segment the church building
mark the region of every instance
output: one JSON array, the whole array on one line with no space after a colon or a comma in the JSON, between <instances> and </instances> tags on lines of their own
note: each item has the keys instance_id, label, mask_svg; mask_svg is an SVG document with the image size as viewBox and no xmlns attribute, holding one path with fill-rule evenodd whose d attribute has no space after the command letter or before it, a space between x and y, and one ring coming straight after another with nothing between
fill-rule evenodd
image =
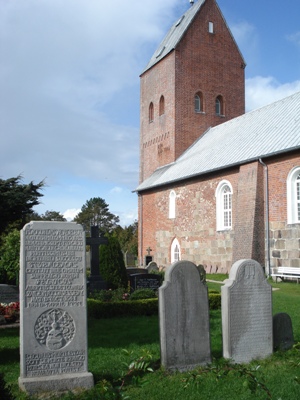
<instances>
[{"instance_id":1,"label":"church building","mask_svg":"<svg viewBox=\"0 0 300 400\"><path fill-rule=\"evenodd\" d=\"M141 87L140 112L140 182L137 189L139 204L139 263L145 266L144 258L149 247L154 261L161 267L168 267L172 262L182 259L205 265L208 272L228 272L235 260L251 258L263 265L268 273L271 267L283 266L300 267L300 92L254 111L245 114L245 61L216 1L212 0L197 0L171 28L153 55L140 77Z\"/></svg>"}]
</instances>

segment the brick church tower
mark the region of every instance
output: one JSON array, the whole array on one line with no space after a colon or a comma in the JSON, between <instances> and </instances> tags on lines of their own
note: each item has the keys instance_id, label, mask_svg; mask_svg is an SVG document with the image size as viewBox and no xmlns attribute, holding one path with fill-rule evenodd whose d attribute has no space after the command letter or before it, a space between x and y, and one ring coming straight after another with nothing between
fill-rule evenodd
<instances>
[{"instance_id":1,"label":"brick church tower","mask_svg":"<svg viewBox=\"0 0 300 400\"><path fill-rule=\"evenodd\" d=\"M206 131L209 127L217 125L245 113L245 93L244 74L245 62L221 12L215 0L198 0L171 28L164 39L155 52L141 75L140 126L140 183L149 177L157 168L173 162Z\"/></svg>"}]
</instances>

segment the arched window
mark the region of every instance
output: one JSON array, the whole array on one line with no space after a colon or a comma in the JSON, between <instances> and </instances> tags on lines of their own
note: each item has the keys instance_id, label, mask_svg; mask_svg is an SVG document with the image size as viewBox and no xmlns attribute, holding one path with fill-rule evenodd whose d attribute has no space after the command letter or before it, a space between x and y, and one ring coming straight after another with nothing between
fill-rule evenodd
<instances>
[{"instance_id":1,"label":"arched window","mask_svg":"<svg viewBox=\"0 0 300 400\"><path fill-rule=\"evenodd\" d=\"M223 114L224 116L224 102L222 96L217 96L215 104L215 109L216 115L222 116Z\"/></svg>"},{"instance_id":2,"label":"arched window","mask_svg":"<svg viewBox=\"0 0 300 400\"><path fill-rule=\"evenodd\" d=\"M216 210L217 230L226 230L232 228L232 188L231 184L227 181L223 180L219 184L216 190Z\"/></svg>"},{"instance_id":3,"label":"arched window","mask_svg":"<svg viewBox=\"0 0 300 400\"><path fill-rule=\"evenodd\" d=\"M172 190L169 195L169 217L170 219L174 219L176 215L176 194L174 190Z\"/></svg>"},{"instance_id":4,"label":"arched window","mask_svg":"<svg viewBox=\"0 0 300 400\"><path fill-rule=\"evenodd\" d=\"M299 166L292 169L289 174L287 180L287 204L288 222L289 224L296 223L300 223L300 168Z\"/></svg>"},{"instance_id":5,"label":"arched window","mask_svg":"<svg viewBox=\"0 0 300 400\"><path fill-rule=\"evenodd\" d=\"M152 101L149 106L149 122L153 122L154 118L154 107Z\"/></svg>"},{"instance_id":6,"label":"arched window","mask_svg":"<svg viewBox=\"0 0 300 400\"><path fill-rule=\"evenodd\" d=\"M175 238L172 243L171 248L171 263L173 263L177 261L180 261L181 258L181 254L180 245L177 239L178 238Z\"/></svg>"},{"instance_id":7,"label":"arched window","mask_svg":"<svg viewBox=\"0 0 300 400\"><path fill-rule=\"evenodd\" d=\"M163 94L160 98L159 107L159 114L160 116L164 114L165 112L165 100Z\"/></svg>"},{"instance_id":8,"label":"arched window","mask_svg":"<svg viewBox=\"0 0 300 400\"><path fill-rule=\"evenodd\" d=\"M194 100L194 105L195 111L196 113L200 113L203 112L203 96L201 92L199 92L195 95Z\"/></svg>"}]
</instances>

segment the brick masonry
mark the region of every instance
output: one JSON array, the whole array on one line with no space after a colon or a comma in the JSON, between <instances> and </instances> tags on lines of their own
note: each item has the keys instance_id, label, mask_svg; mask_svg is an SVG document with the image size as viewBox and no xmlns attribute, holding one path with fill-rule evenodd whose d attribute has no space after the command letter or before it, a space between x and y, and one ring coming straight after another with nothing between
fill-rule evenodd
<instances>
[{"instance_id":1,"label":"brick masonry","mask_svg":"<svg viewBox=\"0 0 300 400\"><path fill-rule=\"evenodd\" d=\"M245 107L244 61L215 1L207 0L194 20L175 50L170 53L150 69L141 75L140 126L140 181L146 180L156 168L174 161L203 133L211 126L219 124L244 113ZM200 90L203 95L203 113L196 113L194 107L194 96ZM224 116L217 116L215 110L215 99L220 95L224 98ZM159 116L159 101L163 94L165 101L165 113ZM149 106L152 101L154 108L154 120L149 123ZM214 23L214 34L208 33L208 25L210 21Z\"/></svg>"},{"instance_id":2,"label":"brick masonry","mask_svg":"<svg viewBox=\"0 0 300 400\"><path fill-rule=\"evenodd\" d=\"M176 49L149 70L141 75L140 181L144 180L159 167L172 162L208 128L244 113L244 67L242 57L215 2L211 0L207 0ZM171 264L171 242L177 237L181 250L181 258L196 263L211 266L219 271L228 271L235 260L246 258L253 258L264 266L268 253L268 247L266 241L266 169L256 161L244 165L176 184L139 194L139 260L142 265L146 250L150 245L154 259L161 268ZM300 166L300 155L296 152L264 159L268 167L269 191L269 242L271 267L280 265L300 267L300 224L287 225L287 203L286 182L289 171L296 166ZM231 183L233 191L233 225L231 230L216 231L216 188L223 178ZM194 95L200 90L204 97L204 113L194 113ZM176 191L176 219L168 219L170 190ZM219 95L223 95L225 110L224 117L215 116L215 98ZM163 94L165 101L165 113L159 116L159 101ZM152 101L154 106L154 121L149 123L149 106ZM214 23L214 34L209 34L207 29L209 20Z\"/></svg>"},{"instance_id":3,"label":"brick masonry","mask_svg":"<svg viewBox=\"0 0 300 400\"><path fill-rule=\"evenodd\" d=\"M140 222L140 235L139 239L140 255L145 255L147 246L151 246L154 259L160 267L167 267L171 262L171 246L174 238L178 239L181 249L181 258L199 264L218 267L218 271L229 271L232 263L238 259L253 258L265 266L267 254L266 232L265 228L266 218L265 187L266 171L258 161L215 174L211 174L155 191L150 191L140 196L141 207ZM300 267L300 224L287 225L286 182L290 170L295 166L300 165L300 156L296 154L263 160L268 165L269 186L270 267L282 265ZM233 225L232 230L216 231L216 200L215 195L218 184L225 179L231 183L233 191ZM176 218L168 219L170 190L176 191Z\"/></svg>"}]
</instances>

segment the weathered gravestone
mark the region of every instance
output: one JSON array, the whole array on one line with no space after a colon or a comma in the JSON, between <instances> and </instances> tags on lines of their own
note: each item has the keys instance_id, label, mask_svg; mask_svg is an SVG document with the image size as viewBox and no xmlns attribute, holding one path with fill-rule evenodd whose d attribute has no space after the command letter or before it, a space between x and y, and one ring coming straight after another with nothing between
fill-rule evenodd
<instances>
[{"instance_id":1,"label":"weathered gravestone","mask_svg":"<svg viewBox=\"0 0 300 400\"><path fill-rule=\"evenodd\" d=\"M93 384L93 375L88 372L87 337L86 292L85 253L85 235L82 227L74 223L60 222L31 222L25 226L21 232L20 279L20 337L21 371L19 381L20 388L31 394L42 392L68 390L79 388L91 388Z\"/></svg>"},{"instance_id":2,"label":"weathered gravestone","mask_svg":"<svg viewBox=\"0 0 300 400\"><path fill-rule=\"evenodd\" d=\"M127 268L132 267L136 267L136 256L133 254L127 251L126 251L124 255L125 267Z\"/></svg>"},{"instance_id":3,"label":"weathered gravestone","mask_svg":"<svg viewBox=\"0 0 300 400\"><path fill-rule=\"evenodd\" d=\"M272 333L272 288L268 283L264 275L263 270L259 263L253 260L242 260L235 262L230 271L229 279L225 281L225 285L221 288L222 300L222 319L223 341L223 354L224 358L229 358L238 363L247 363L254 359L260 358L264 358L272 354L273 348Z\"/></svg>"},{"instance_id":4,"label":"weathered gravestone","mask_svg":"<svg viewBox=\"0 0 300 400\"><path fill-rule=\"evenodd\" d=\"M144 274L133 274L129 276L129 280L130 286L131 291L134 291L138 289L151 289L155 291L158 290L161 285L162 281L162 279L160 275L156 274L150 274L146 273Z\"/></svg>"},{"instance_id":5,"label":"weathered gravestone","mask_svg":"<svg viewBox=\"0 0 300 400\"><path fill-rule=\"evenodd\" d=\"M210 362L211 360L210 337L209 316L208 293L207 287L200 279L200 275L196 265L188 261L178 261L173 264L166 270L164 283L159 290L159 310L160 332L161 360L163 366L170 370L174 370L185 371Z\"/></svg>"},{"instance_id":6,"label":"weathered gravestone","mask_svg":"<svg viewBox=\"0 0 300 400\"><path fill-rule=\"evenodd\" d=\"M156 262L152 261L146 266L145 270L146 269L148 272L149 273L150 273L154 271L154 272L158 272L159 270L159 268Z\"/></svg>"},{"instance_id":7,"label":"weathered gravestone","mask_svg":"<svg viewBox=\"0 0 300 400\"><path fill-rule=\"evenodd\" d=\"M273 344L274 350L280 350L284 351L288 350L292 348L294 344L294 338L293 333L292 322L290 316L286 313L279 313L274 315L273 320Z\"/></svg>"},{"instance_id":8,"label":"weathered gravestone","mask_svg":"<svg viewBox=\"0 0 300 400\"><path fill-rule=\"evenodd\" d=\"M18 286L4 284L0 284L0 303L3 303L8 304L12 302L18 302L19 300L19 290Z\"/></svg>"}]
</instances>

